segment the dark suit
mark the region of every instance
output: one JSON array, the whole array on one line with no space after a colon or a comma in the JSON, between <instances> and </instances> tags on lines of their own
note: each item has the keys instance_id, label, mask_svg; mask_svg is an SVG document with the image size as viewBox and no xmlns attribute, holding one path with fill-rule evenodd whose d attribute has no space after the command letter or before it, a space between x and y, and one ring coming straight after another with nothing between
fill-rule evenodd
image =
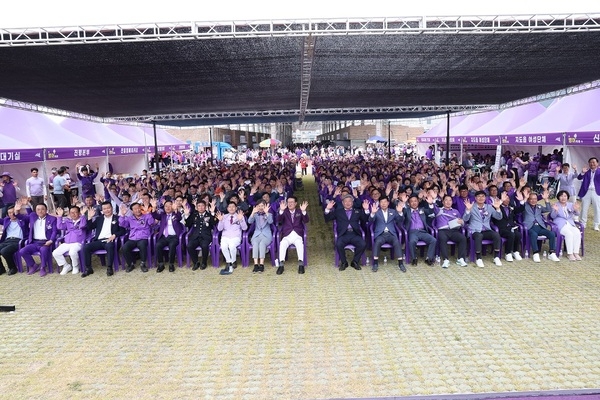
<instances>
[{"instance_id":1,"label":"dark suit","mask_svg":"<svg viewBox=\"0 0 600 400\"><path fill-rule=\"evenodd\" d=\"M515 217L515 211L514 207L501 205L500 210L502 217L500 220L494 220L494 224L498 227L500 236L506 239L505 246L505 254L510 254L514 252L521 252L521 236L522 236L519 225L517 225Z\"/></svg>"},{"instance_id":2,"label":"dark suit","mask_svg":"<svg viewBox=\"0 0 600 400\"><path fill-rule=\"evenodd\" d=\"M374 215L369 216L369 220L373 225L373 237L374 242L372 251L374 259L378 257L382 244L389 244L393 246L396 257L401 259L402 255L398 231L395 224L401 225L404 222L402 214L398 213L395 209L386 209L387 215L387 221L384 217L383 210L379 209Z\"/></svg>"},{"instance_id":3,"label":"dark suit","mask_svg":"<svg viewBox=\"0 0 600 400\"><path fill-rule=\"evenodd\" d=\"M15 253L19 250L19 244L22 240L16 237L7 237L8 232L8 228L11 222L10 217L6 216L1 222L3 224L4 228L0 241L0 255L3 256L6 261L7 267L14 272L17 269L14 258ZM16 222L21 229L23 239L27 239L29 232L29 217L22 214L16 214ZM0 271L5 271L1 258L0 259Z\"/></svg>"},{"instance_id":4,"label":"dark suit","mask_svg":"<svg viewBox=\"0 0 600 400\"><path fill-rule=\"evenodd\" d=\"M112 267L114 262L115 248L115 243L118 237L125 234L125 229L118 224L118 215L112 215L111 219L106 222L111 224L110 230L110 234L115 236L115 242L107 242L105 237L99 238L105 219L104 214L96 217L93 223L88 223L87 228L88 232L95 231L94 237L90 242L85 244L83 248L85 267L90 269L91 265L91 257L93 252L100 250L106 250L107 254L107 265Z\"/></svg>"},{"instance_id":5,"label":"dark suit","mask_svg":"<svg viewBox=\"0 0 600 400\"><path fill-rule=\"evenodd\" d=\"M209 251L209 247L213 239L213 233L215 222L215 217L206 210L202 215L195 209L192 214L185 221L187 227L190 231L188 238L187 251L191 258L193 265L198 264L198 253L196 249L199 245L202 250L202 265L206 266L208 261Z\"/></svg>"},{"instance_id":6,"label":"dark suit","mask_svg":"<svg viewBox=\"0 0 600 400\"><path fill-rule=\"evenodd\" d=\"M157 262L160 264L164 262L166 258L165 252L163 248L168 245L168 254L169 262L172 266L175 262L176 250L180 236L183 232L182 215L178 212L173 212L169 214L163 213L154 217L160 220L159 224L158 239L156 243ZM165 232L168 226L168 221L170 217L175 235L166 235Z\"/></svg>"},{"instance_id":7,"label":"dark suit","mask_svg":"<svg viewBox=\"0 0 600 400\"><path fill-rule=\"evenodd\" d=\"M324 216L326 221L336 221L337 239L335 245L340 258L341 263L347 264L345 249L346 245L353 245L355 248L354 256L352 261L358 264L366 248L366 243L362 236L361 223L365 223L368 219L369 215L361 208L354 208L350 210L350 216L349 218L346 211L343 207L339 207L327 212L327 208Z\"/></svg>"}]
</instances>

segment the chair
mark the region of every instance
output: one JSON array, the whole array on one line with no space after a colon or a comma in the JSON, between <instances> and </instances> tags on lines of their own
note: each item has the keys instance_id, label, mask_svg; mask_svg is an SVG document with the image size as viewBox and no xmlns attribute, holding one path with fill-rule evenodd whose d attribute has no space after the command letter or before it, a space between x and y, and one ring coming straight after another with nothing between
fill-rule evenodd
<instances>
[{"instance_id":1,"label":"chair","mask_svg":"<svg viewBox=\"0 0 600 400\"><path fill-rule=\"evenodd\" d=\"M176 249L177 260L180 268L183 266L183 247L184 239L186 236L185 228L184 231L179 235L178 239L178 243ZM169 246L164 246L161 250L156 247L158 240L159 233L158 232L151 235L152 241L152 247L154 251L156 259L156 265L158 265L158 252L160 251L169 250Z\"/></svg>"},{"instance_id":2,"label":"chair","mask_svg":"<svg viewBox=\"0 0 600 400\"><path fill-rule=\"evenodd\" d=\"M402 233L405 239L405 259L408 264L412 261L410 253L409 236L407 231L404 226L401 227ZM421 257L423 257L425 253L425 250L428 246L426 242L419 240L416 244L416 251L420 251ZM429 227L426 227L427 232L431 234L435 237L433 230Z\"/></svg>"},{"instance_id":3,"label":"chair","mask_svg":"<svg viewBox=\"0 0 600 400\"><path fill-rule=\"evenodd\" d=\"M49 255L47 259L38 251L31 255L40 257L40 266L46 266L46 273L53 273L53 266L52 259L53 261L52 252L56 247L54 242L50 247ZM15 253L16 259L16 263L18 271L23 272L22 258L20 253L23 248L29 244L30 244L29 240L23 240L23 246L20 245L19 252Z\"/></svg>"},{"instance_id":4,"label":"chair","mask_svg":"<svg viewBox=\"0 0 600 400\"><path fill-rule=\"evenodd\" d=\"M550 230L554 232L556 236L556 251L558 256L562 255L563 249L566 251L566 247L564 244L564 236L560 233L560 229L557 226L552 219L548 213L548 217L546 221L551 228ZM584 254L584 248L585 230L580 222L575 222L575 224L581 233L581 248L580 248L582 257Z\"/></svg>"},{"instance_id":5,"label":"chair","mask_svg":"<svg viewBox=\"0 0 600 400\"><path fill-rule=\"evenodd\" d=\"M220 263L221 248L220 243L222 232L215 229L215 231L213 234L213 242L214 250L212 256L213 267L218 268ZM240 259L243 267L248 267L249 264L246 258L246 252L245 250L247 247L245 240L247 240L247 236L242 233L242 240L237 247L237 249L240 255Z\"/></svg>"},{"instance_id":6,"label":"chair","mask_svg":"<svg viewBox=\"0 0 600 400\"><path fill-rule=\"evenodd\" d=\"M117 272L120 264L118 251L119 247L118 245L119 241L118 238L113 241L114 245L114 250L113 271ZM106 266L106 260L107 250L102 249L92 252L92 255L98 255L100 259L102 266ZM94 229L86 238L85 244L92 241L95 234ZM86 272L85 258L82 258L81 263L81 272L84 273Z\"/></svg>"},{"instance_id":7,"label":"chair","mask_svg":"<svg viewBox=\"0 0 600 400\"><path fill-rule=\"evenodd\" d=\"M433 234L436 239L439 239L439 234L438 219L434 218L432 223L433 227L432 225ZM449 239L445 245L449 245L451 246L450 250L450 254L453 255L456 253L456 247L457 243ZM441 252L440 250L440 246L442 245L439 240L437 240L436 247L436 255L439 256ZM463 226L460 230L463 235L465 234L465 230Z\"/></svg>"},{"instance_id":8,"label":"chair","mask_svg":"<svg viewBox=\"0 0 600 400\"><path fill-rule=\"evenodd\" d=\"M272 267L276 265L276 260L278 256L278 242L277 238L278 230L276 224L272 223L270 225L272 237L272 240L270 244L267 248L267 251L270 255ZM253 246L251 240L255 228L255 224L252 224L247 231L243 232L246 236L245 242L247 247L246 248L246 256L249 264L252 257L252 252Z\"/></svg>"},{"instance_id":9,"label":"chair","mask_svg":"<svg viewBox=\"0 0 600 400\"><path fill-rule=\"evenodd\" d=\"M338 237L337 232L337 221L333 220L333 230L334 236L333 240L334 248L334 267L339 268L340 256L335 245ZM345 250L349 250L353 252L355 251L355 246L350 244L349 244L344 247ZM366 249L361 258L361 265L366 265ZM361 226L361 235L364 241L365 237L364 232Z\"/></svg>"},{"instance_id":10,"label":"chair","mask_svg":"<svg viewBox=\"0 0 600 400\"><path fill-rule=\"evenodd\" d=\"M306 267L308 264L307 248L308 240L308 228L306 224L303 224L304 228L303 241L304 245L303 258L303 265ZM280 236L280 229L276 228L276 242L277 250L276 254L274 258L277 259L277 256L280 249L280 243L282 239ZM296 249L296 248L293 244L289 244L288 250L291 249ZM287 252L286 254L286 260L287 258Z\"/></svg>"},{"instance_id":11,"label":"chair","mask_svg":"<svg viewBox=\"0 0 600 400\"><path fill-rule=\"evenodd\" d=\"M147 248L147 261L146 266L151 269L152 263L152 238L153 234L146 240L148 241ZM129 236L129 230L125 235L120 237L119 240L119 248L123 249L122 248L125 242L128 240ZM140 252L139 248L136 247L136 248L131 251L133 252ZM126 266L125 265L127 264L123 256L122 265ZM117 257L121 257L118 253L114 256Z\"/></svg>"},{"instance_id":12,"label":"chair","mask_svg":"<svg viewBox=\"0 0 600 400\"><path fill-rule=\"evenodd\" d=\"M390 259L392 259L396 258L396 256L394 252L394 249L392 245L387 243L383 243L380 249L381 250L389 250L390 252ZM374 233L374 224L372 223L368 223L369 231L370 231L371 249L373 252L374 248L374 244L375 240ZM400 228L396 225L396 227L400 244L402 244L402 232Z\"/></svg>"},{"instance_id":13,"label":"chair","mask_svg":"<svg viewBox=\"0 0 600 400\"><path fill-rule=\"evenodd\" d=\"M81 273L85 272L84 263L84 257L83 248L86 242L85 238L81 244L81 247L79 251L78 250L79 255L80 271ZM65 236L58 237L55 243L55 248L56 248L60 247L58 246L63 243L65 239ZM64 256L69 255L68 251L63 254ZM51 268L49 272L53 272L52 270L52 266L49 268ZM57 267L57 272L62 272L58 270L58 268Z\"/></svg>"},{"instance_id":14,"label":"chair","mask_svg":"<svg viewBox=\"0 0 600 400\"><path fill-rule=\"evenodd\" d=\"M18 246L18 250L14 253L13 258L16 266L19 273L22 273L23 271L22 263L21 258L19 254L20 250L24 247L27 241L26 239L22 239L21 241L20 239Z\"/></svg>"}]
</instances>

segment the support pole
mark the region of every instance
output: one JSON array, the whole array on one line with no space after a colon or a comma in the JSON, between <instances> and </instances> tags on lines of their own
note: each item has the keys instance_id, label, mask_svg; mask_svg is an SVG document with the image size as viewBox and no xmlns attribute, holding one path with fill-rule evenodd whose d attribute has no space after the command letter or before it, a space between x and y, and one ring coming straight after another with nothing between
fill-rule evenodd
<instances>
[{"instance_id":1,"label":"support pole","mask_svg":"<svg viewBox=\"0 0 600 400\"><path fill-rule=\"evenodd\" d=\"M156 127L156 123L154 120L153 122L154 142L155 156L156 174L160 176L160 167L159 162L160 164L160 159L158 151L157 138Z\"/></svg>"},{"instance_id":2,"label":"support pole","mask_svg":"<svg viewBox=\"0 0 600 400\"><path fill-rule=\"evenodd\" d=\"M446 156L445 161L447 167L450 163L450 111L447 111L447 126L446 145Z\"/></svg>"},{"instance_id":3,"label":"support pole","mask_svg":"<svg viewBox=\"0 0 600 400\"><path fill-rule=\"evenodd\" d=\"M392 121L388 120L388 159L391 159L391 122Z\"/></svg>"},{"instance_id":4,"label":"support pole","mask_svg":"<svg viewBox=\"0 0 600 400\"><path fill-rule=\"evenodd\" d=\"M213 127L210 127L209 130L210 151L210 162L212 166L214 160L213 147Z\"/></svg>"}]
</instances>

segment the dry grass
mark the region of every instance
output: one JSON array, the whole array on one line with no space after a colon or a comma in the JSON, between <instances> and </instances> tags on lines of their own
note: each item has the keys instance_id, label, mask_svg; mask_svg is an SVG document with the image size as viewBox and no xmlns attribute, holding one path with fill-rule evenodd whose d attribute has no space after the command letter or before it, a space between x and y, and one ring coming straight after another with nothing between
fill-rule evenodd
<instances>
[{"instance_id":1,"label":"dry grass","mask_svg":"<svg viewBox=\"0 0 600 400\"><path fill-rule=\"evenodd\" d=\"M261 275L253 275L250 269L237 269L232 276L220 276L215 268L196 272L183 268L171 273L120 272L108 279L101 266L90 278L68 275L0 277L0 304L16 304L16 313L0 314L0 398L85 399L175 398L294 399L588 388L600 386L600 252L595 245L600 237L597 232L588 233L585 262L535 264L529 261L488 267L483 269L451 267L448 271L420 265L403 274L391 264L374 273L366 269L340 272L334 269L330 227L324 223L316 198L314 182L308 177L300 199L306 194L310 204L309 266L305 275L298 275L291 261L281 277L272 268Z\"/></svg>"}]
</instances>

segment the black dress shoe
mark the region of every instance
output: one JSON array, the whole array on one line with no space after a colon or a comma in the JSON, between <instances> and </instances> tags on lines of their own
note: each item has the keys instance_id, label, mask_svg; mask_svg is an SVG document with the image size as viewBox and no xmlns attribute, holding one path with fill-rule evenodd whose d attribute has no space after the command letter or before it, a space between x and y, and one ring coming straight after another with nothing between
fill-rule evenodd
<instances>
[{"instance_id":1,"label":"black dress shoe","mask_svg":"<svg viewBox=\"0 0 600 400\"><path fill-rule=\"evenodd\" d=\"M1 268L0 269L0 275L2 275L6 273L7 272L5 268L3 267Z\"/></svg>"},{"instance_id":2,"label":"black dress shoe","mask_svg":"<svg viewBox=\"0 0 600 400\"><path fill-rule=\"evenodd\" d=\"M164 264L159 264L157 268L157 273L159 273L163 272L165 268Z\"/></svg>"},{"instance_id":3,"label":"black dress shoe","mask_svg":"<svg viewBox=\"0 0 600 400\"><path fill-rule=\"evenodd\" d=\"M134 268L135 268L133 264L129 265L126 268L126 272L128 273L134 270Z\"/></svg>"},{"instance_id":4,"label":"black dress shoe","mask_svg":"<svg viewBox=\"0 0 600 400\"><path fill-rule=\"evenodd\" d=\"M356 270L360 270L362 269L360 265L355 261L352 261L351 263L351 267L355 269Z\"/></svg>"},{"instance_id":5,"label":"black dress shoe","mask_svg":"<svg viewBox=\"0 0 600 400\"><path fill-rule=\"evenodd\" d=\"M84 278L88 276L93 274L94 272L92 268L88 267L89 268L86 268L85 272L81 274L81 277Z\"/></svg>"},{"instance_id":6,"label":"black dress shoe","mask_svg":"<svg viewBox=\"0 0 600 400\"><path fill-rule=\"evenodd\" d=\"M107 267L107 276L113 276L114 274L114 272L113 267L109 267L111 266Z\"/></svg>"},{"instance_id":7,"label":"black dress shoe","mask_svg":"<svg viewBox=\"0 0 600 400\"><path fill-rule=\"evenodd\" d=\"M175 272L175 266L172 264L170 264L169 268L169 272Z\"/></svg>"},{"instance_id":8,"label":"black dress shoe","mask_svg":"<svg viewBox=\"0 0 600 400\"><path fill-rule=\"evenodd\" d=\"M400 259L399 264L399 268L402 272L406 272L407 271L405 266L402 259L401 261Z\"/></svg>"},{"instance_id":9,"label":"black dress shoe","mask_svg":"<svg viewBox=\"0 0 600 400\"><path fill-rule=\"evenodd\" d=\"M346 262L342 262L339 267L339 271L343 271L348 267L348 263Z\"/></svg>"},{"instance_id":10,"label":"black dress shoe","mask_svg":"<svg viewBox=\"0 0 600 400\"><path fill-rule=\"evenodd\" d=\"M200 264L198 261L197 264L196 262L192 268L193 271L195 271L200 268Z\"/></svg>"},{"instance_id":11,"label":"black dress shoe","mask_svg":"<svg viewBox=\"0 0 600 400\"><path fill-rule=\"evenodd\" d=\"M142 262L140 267L142 272L146 273L147 271L148 273L148 268L145 262Z\"/></svg>"},{"instance_id":12,"label":"black dress shoe","mask_svg":"<svg viewBox=\"0 0 600 400\"><path fill-rule=\"evenodd\" d=\"M425 261L428 266L433 266L434 264L434 260L430 260L429 258L426 258Z\"/></svg>"},{"instance_id":13,"label":"black dress shoe","mask_svg":"<svg viewBox=\"0 0 600 400\"><path fill-rule=\"evenodd\" d=\"M207 268L207 264L203 264L205 263L201 264L200 269L201 270L205 270Z\"/></svg>"},{"instance_id":14,"label":"black dress shoe","mask_svg":"<svg viewBox=\"0 0 600 400\"><path fill-rule=\"evenodd\" d=\"M282 266L278 267L278 270L277 268L276 274L279 275L283 274L284 270L284 268L285 267Z\"/></svg>"},{"instance_id":15,"label":"black dress shoe","mask_svg":"<svg viewBox=\"0 0 600 400\"><path fill-rule=\"evenodd\" d=\"M233 269L236 269L237 267L237 261L230 264L232 265Z\"/></svg>"},{"instance_id":16,"label":"black dress shoe","mask_svg":"<svg viewBox=\"0 0 600 400\"><path fill-rule=\"evenodd\" d=\"M263 273L265 269L264 265L262 264L260 264L258 270L259 273Z\"/></svg>"},{"instance_id":17,"label":"black dress shoe","mask_svg":"<svg viewBox=\"0 0 600 400\"><path fill-rule=\"evenodd\" d=\"M305 269L304 265L299 265L298 273L300 274L304 274L305 273Z\"/></svg>"},{"instance_id":18,"label":"black dress shoe","mask_svg":"<svg viewBox=\"0 0 600 400\"><path fill-rule=\"evenodd\" d=\"M418 264L418 260L417 258L413 258L411 261L411 265L416 266Z\"/></svg>"},{"instance_id":19,"label":"black dress shoe","mask_svg":"<svg viewBox=\"0 0 600 400\"><path fill-rule=\"evenodd\" d=\"M19 271L16 268L12 268L11 270L10 268L7 274L9 276L16 274Z\"/></svg>"},{"instance_id":20,"label":"black dress shoe","mask_svg":"<svg viewBox=\"0 0 600 400\"><path fill-rule=\"evenodd\" d=\"M255 264L252 272L255 273L259 272L259 265L257 264Z\"/></svg>"}]
</instances>

